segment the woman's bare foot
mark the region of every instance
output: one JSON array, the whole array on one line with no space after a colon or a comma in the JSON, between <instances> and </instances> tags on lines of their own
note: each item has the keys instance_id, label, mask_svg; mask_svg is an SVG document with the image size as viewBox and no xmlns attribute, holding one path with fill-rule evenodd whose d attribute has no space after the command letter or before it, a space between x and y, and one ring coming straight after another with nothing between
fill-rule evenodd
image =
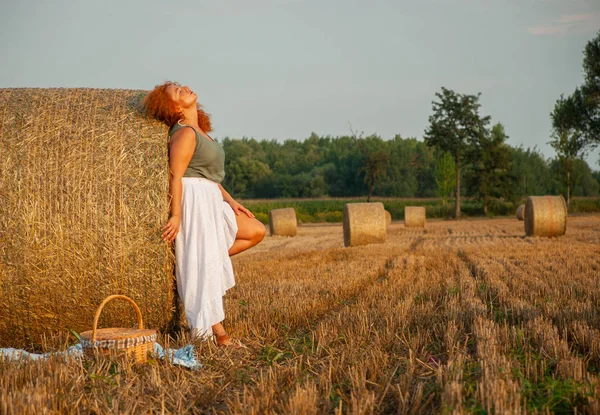
<instances>
[{"instance_id":1,"label":"woman's bare foot","mask_svg":"<svg viewBox=\"0 0 600 415\"><path fill-rule=\"evenodd\" d=\"M231 340L229 336L221 323L212 326L212 330L213 334L214 335L216 340L216 344L219 346L227 346L231 344Z\"/></svg>"},{"instance_id":2,"label":"woman's bare foot","mask_svg":"<svg viewBox=\"0 0 600 415\"><path fill-rule=\"evenodd\" d=\"M220 322L217 324L212 326L212 330L215 337L217 346L221 347L234 346L237 348L241 347L240 341L233 341L227 333Z\"/></svg>"},{"instance_id":3,"label":"woman's bare foot","mask_svg":"<svg viewBox=\"0 0 600 415\"><path fill-rule=\"evenodd\" d=\"M230 346L232 343L232 341L229 335L228 334L224 334L222 335L217 335L216 338L216 342L217 346L222 347Z\"/></svg>"}]
</instances>

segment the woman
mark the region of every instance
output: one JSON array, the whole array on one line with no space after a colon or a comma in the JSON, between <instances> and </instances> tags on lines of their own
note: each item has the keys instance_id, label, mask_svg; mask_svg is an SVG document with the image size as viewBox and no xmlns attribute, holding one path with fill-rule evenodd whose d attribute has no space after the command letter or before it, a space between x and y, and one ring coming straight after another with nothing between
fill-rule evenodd
<instances>
[{"instance_id":1,"label":"woman","mask_svg":"<svg viewBox=\"0 0 600 415\"><path fill-rule=\"evenodd\" d=\"M259 243L264 238L265 228L250 211L235 200L220 184L224 177L224 151L208 134L212 130L209 116L197 103L197 95L187 87L171 81L158 86L145 97L144 106L147 114L169 126L169 156L171 207L169 220L163 228L162 238L169 243L175 241L176 273L178 293L183 303L188 323L194 337L206 338L212 332L219 347L234 344L222 325L224 317L222 297L235 283L230 257Z\"/></svg>"}]
</instances>

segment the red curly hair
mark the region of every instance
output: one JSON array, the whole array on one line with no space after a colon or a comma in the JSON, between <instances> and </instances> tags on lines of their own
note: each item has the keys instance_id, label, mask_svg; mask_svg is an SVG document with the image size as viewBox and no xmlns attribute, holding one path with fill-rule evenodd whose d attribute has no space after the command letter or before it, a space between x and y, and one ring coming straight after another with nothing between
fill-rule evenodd
<instances>
[{"instance_id":1,"label":"red curly hair","mask_svg":"<svg viewBox=\"0 0 600 415\"><path fill-rule=\"evenodd\" d=\"M148 93L143 102L143 108L147 115L171 127L176 123L183 118L182 112L178 110L175 104L165 90L171 85L180 85L175 82L168 81L163 84L156 86L152 91ZM199 126L203 131L208 132L212 131L212 125L210 119L210 114L206 113L199 104L198 107L198 122Z\"/></svg>"}]
</instances>

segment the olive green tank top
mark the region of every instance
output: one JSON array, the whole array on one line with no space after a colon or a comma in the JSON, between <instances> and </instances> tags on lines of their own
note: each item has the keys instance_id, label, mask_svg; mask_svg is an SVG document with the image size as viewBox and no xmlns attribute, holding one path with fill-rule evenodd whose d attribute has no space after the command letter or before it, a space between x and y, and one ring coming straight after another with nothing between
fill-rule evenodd
<instances>
[{"instance_id":1,"label":"olive green tank top","mask_svg":"<svg viewBox=\"0 0 600 415\"><path fill-rule=\"evenodd\" d=\"M175 132L182 128L188 127L195 131L196 139L196 144L193 155L185 172L183 177L198 177L205 178L217 183L221 183L225 176L224 165L225 155L222 146L216 142L209 139L200 133L194 128L188 125L178 123L170 128L168 135L170 140Z\"/></svg>"}]
</instances>

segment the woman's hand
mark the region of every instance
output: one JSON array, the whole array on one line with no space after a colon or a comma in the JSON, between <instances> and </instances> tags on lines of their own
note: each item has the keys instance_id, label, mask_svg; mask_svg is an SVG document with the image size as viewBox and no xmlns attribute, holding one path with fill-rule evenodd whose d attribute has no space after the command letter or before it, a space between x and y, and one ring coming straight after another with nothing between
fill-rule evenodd
<instances>
[{"instance_id":1,"label":"woman's hand","mask_svg":"<svg viewBox=\"0 0 600 415\"><path fill-rule=\"evenodd\" d=\"M229 203L235 214L238 215L242 212L246 214L249 218L254 218L255 216L254 214L242 205L232 198L228 203Z\"/></svg>"},{"instance_id":2,"label":"woman's hand","mask_svg":"<svg viewBox=\"0 0 600 415\"><path fill-rule=\"evenodd\" d=\"M164 231L161 237L168 242L173 242L178 234L180 225L180 216L171 216L171 217L165 226L160 230Z\"/></svg>"}]
</instances>

